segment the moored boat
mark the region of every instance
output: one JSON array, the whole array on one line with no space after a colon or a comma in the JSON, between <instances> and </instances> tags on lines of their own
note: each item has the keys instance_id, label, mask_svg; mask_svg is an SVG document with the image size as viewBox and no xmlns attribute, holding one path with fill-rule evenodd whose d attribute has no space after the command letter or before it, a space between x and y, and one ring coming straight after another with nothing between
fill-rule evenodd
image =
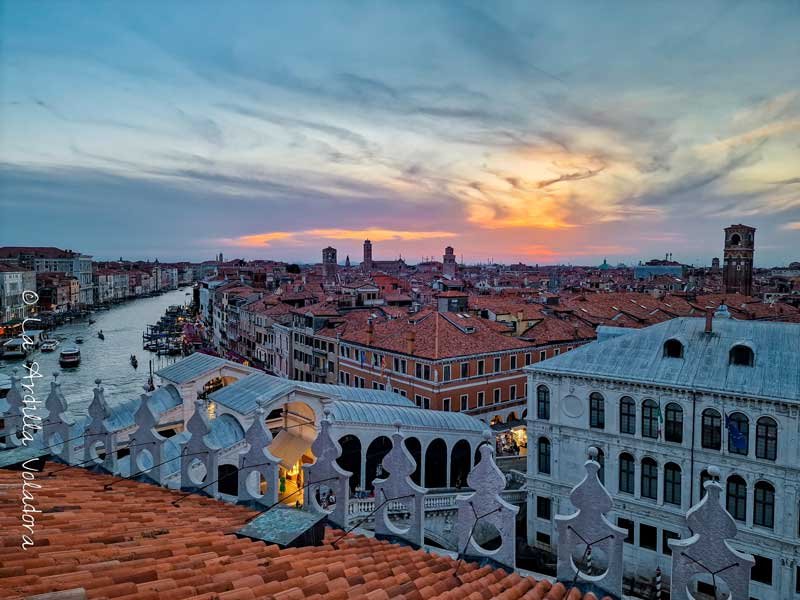
<instances>
[{"instance_id":1,"label":"moored boat","mask_svg":"<svg viewBox=\"0 0 800 600\"><path fill-rule=\"evenodd\" d=\"M62 350L59 357L59 363L62 368L76 367L80 364L81 358L80 350L76 348L67 348Z\"/></svg>"},{"instance_id":2,"label":"moored boat","mask_svg":"<svg viewBox=\"0 0 800 600\"><path fill-rule=\"evenodd\" d=\"M2 359L21 359L27 357L31 350L30 349L22 338L14 338L4 343L2 349Z\"/></svg>"},{"instance_id":3,"label":"moored boat","mask_svg":"<svg viewBox=\"0 0 800 600\"><path fill-rule=\"evenodd\" d=\"M51 352L55 351L59 344L59 341L54 339L49 339L42 342L39 349L43 352Z\"/></svg>"},{"instance_id":4,"label":"moored boat","mask_svg":"<svg viewBox=\"0 0 800 600\"><path fill-rule=\"evenodd\" d=\"M82 344L84 340L83 339L82 337L77 337L76 336L75 341L78 344Z\"/></svg>"}]
</instances>

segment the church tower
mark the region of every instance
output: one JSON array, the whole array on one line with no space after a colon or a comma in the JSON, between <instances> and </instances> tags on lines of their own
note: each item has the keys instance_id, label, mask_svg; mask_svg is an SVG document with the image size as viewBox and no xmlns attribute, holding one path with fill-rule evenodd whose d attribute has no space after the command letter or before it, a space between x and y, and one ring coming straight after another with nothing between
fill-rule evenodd
<instances>
[{"instance_id":1,"label":"church tower","mask_svg":"<svg viewBox=\"0 0 800 600\"><path fill-rule=\"evenodd\" d=\"M334 248L329 246L322 250L323 266L323 276L326 281L330 281L335 280L337 269L337 250Z\"/></svg>"},{"instance_id":2,"label":"church tower","mask_svg":"<svg viewBox=\"0 0 800 600\"><path fill-rule=\"evenodd\" d=\"M373 265L372 254L372 242L368 239L364 241L363 248L363 256L362 269L366 271L370 271Z\"/></svg>"},{"instance_id":3,"label":"church tower","mask_svg":"<svg viewBox=\"0 0 800 600\"><path fill-rule=\"evenodd\" d=\"M456 258L454 254L454 249L450 246L446 246L443 258L443 276L451 280L456 278Z\"/></svg>"},{"instance_id":4,"label":"church tower","mask_svg":"<svg viewBox=\"0 0 800 600\"><path fill-rule=\"evenodd\" d=\"M725 294L739 293L748 296L752 295L752 288L754 241L755 228L739 224L725 228L724 262L723 267L723 278Z\"/></svg>"}]
</instances>

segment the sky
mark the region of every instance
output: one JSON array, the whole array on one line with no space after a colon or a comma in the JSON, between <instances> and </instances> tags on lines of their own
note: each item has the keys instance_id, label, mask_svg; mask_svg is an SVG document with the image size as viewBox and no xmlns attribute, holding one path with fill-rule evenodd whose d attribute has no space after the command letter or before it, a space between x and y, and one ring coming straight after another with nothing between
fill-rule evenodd
<instances>
[{"instance_id":1,"label":"sky","mask_svg":"<svg viewBox=\"0 0 800 600\"><path fill-rule=\"evenodd\" d=\"M52 245L82 250L99 258L159 259L268 258L304 262L321 261L321 248L330 245L359 263L363 239L372 239L374 259L440 257L447 244L467 263L522 261L531 264L632 262L665 256L691 264L707 264L722 252L724 226L739 222L757 227L755 262L762 267L800 260L800 5L797 1L575 2L546 3L502 1L314 2L247 1L25 2L0 0L0 245Z\"/></svg>"}]
</instances>

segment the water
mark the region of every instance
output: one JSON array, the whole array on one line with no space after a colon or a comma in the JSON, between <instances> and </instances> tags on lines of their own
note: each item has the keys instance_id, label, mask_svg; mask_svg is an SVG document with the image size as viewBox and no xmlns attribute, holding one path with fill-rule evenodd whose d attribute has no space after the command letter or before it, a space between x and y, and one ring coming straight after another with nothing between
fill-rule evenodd
<instances>
[{"instance_id":1,"label":"water","mask_svg":"<svg viewBox=\"0 0 800 600\"><path fill-rule=\"evenodd\" d=\"M107 402L111 406L139 397L149 376L149 361L152 360L154 371L178 360L179 356L157 356L142 349L142 334L148 324L157 323L168 306L185 304L191 301L189 287L169 292L157 297L136 299L114 307L106 311L96 311L90 317L97 322L90 324L85 320L63 325L49 332L52 337L65 338L54 352L46 353L37 350L28 357L37 362L44 377L36 380L35 394L38 400L44 400L48 393L52 373L58 372L62 390L71 414L75 416L84 415L92 398L95 378L101 379ZM81 350L81 364L76 368L62 370L58 362L59 354L65 347L75 347ZM10 376L14 368L18 369L17 376L27 373L22 360L0 360L0 373ZM131 353L138 357L138 369L134 369L130 363ZM75 337L83 337L84 344L75 344ZM101 329L106 339L101 341L97 335Z\"/></svg>"}]
</instances>

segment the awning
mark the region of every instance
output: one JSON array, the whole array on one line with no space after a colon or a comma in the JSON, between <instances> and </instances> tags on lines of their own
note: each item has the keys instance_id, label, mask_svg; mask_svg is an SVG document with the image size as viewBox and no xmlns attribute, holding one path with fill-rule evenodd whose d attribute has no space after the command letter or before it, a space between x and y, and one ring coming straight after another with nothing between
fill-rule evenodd
<instances>
[{"instance_id":1,"label":"awning","mask_svg":"<svg viewBox=\"0 0 800 600\"><path fill-rule=\"evenodd\" d=\"M282 430L274 439L270 445L269 450L273 455L281 459L281 465L290 470L299 460L302 455L309 447L309 442L301 436L295 435L287 430Z\"/></svg>"}]
</instances>

